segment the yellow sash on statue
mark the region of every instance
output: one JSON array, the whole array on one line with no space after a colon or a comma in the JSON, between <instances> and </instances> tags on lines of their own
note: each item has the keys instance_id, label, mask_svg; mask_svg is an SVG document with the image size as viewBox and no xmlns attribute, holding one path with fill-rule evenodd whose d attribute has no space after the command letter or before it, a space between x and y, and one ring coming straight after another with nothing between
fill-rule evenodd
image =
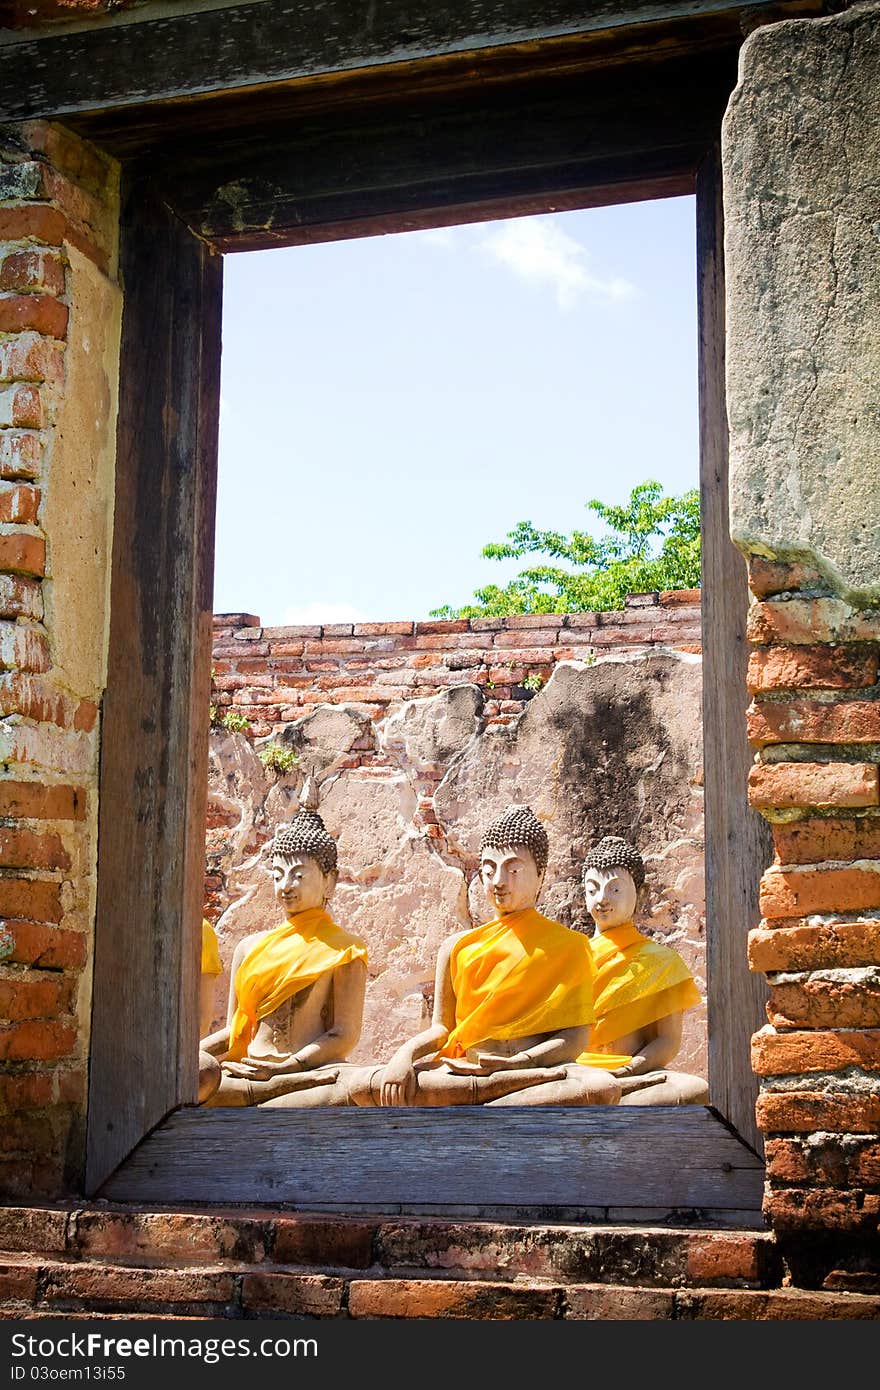
<instances>
[{"instance_id":1,"label":"yellow sash on statue","mask_svg":"<svg viewBox=\"0 0 880 1390\"><path fill-rule=\"evenodd\" d=\"M494 920L464 935L453 948L450 961L451 976L456 998L456 1023L440 1055L462 1057L468 1048L490 1038L508 1039L593 1023L594 1014L592 1001L594 968L587 938L529 908Z\"/></svg>"},{"instance_id":2,"label":"yellow sash on statue","mask_svg":"<svg viewBox=\"0 0 880 1390\"><path fill-rule=\"evenodd\" d=\"M613 1069L627 1064L631 1057L609 1052L614 1041L669 1015L692 1007L701 1001L700 993L684 961L676 951L645 936L630 923L608 929L590 938L589 945L596 970L595 997L596 1022L591 1035L591 1051L580 1054L578 1061L584 1065Z\"/></svg>"},{"instance_id":3,"label":"yellow sash on statue","mask_svg":"<svg viewBox=\"0 0 880 1390\"><path fill-rule=\"evenodd\" d=\"M216 976L222 973L222 966L216 934L212 925L208 919L202 918L201 973Z\"/></svg>"},{"instance_id":4,"label":"yellow sash on statue","mask_svg":"<svg viewBox=\"0 0 880 1390\"><path fill-rule=\"evenodd\" d=\"M225 1059L238 1061L244 1056L260 1020L274 1012L284 1002L307 987L326 972L356 959L367 961L366 947L361 941L338 926L323 909L315 908L299 913L293 920L266 934L245 957L234 976L237 1007L231 1026L230 1043Z\"/></svg>"}]
</instances>

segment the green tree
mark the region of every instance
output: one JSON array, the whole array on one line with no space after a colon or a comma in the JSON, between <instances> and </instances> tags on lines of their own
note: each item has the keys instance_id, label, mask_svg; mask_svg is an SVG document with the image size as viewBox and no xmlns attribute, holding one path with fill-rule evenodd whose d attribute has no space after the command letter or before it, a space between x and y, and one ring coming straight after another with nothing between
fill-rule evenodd
<instances>
[{"instance_id":1,"label":"green tree","mask_svg":"<svg viewBox=\"0 0 880 1390\"><path fill-rule=\"evenodd\" d=\"M665 497L660 483L651 479L633 488L627 505L613 506L594 499L585 504L608 527L608 533L598 540L586 532L574 531L569 535L539 530L529 521L520 522L504 541L485 545L481 554L494 559L518 558L528 554L547 556L552 563L533 564L504 587L492 584L474 591L475 602L456 608L447 605L432 611L431 617L463 618L525 613L560 613L622 609L626 594L700 587L700 527L698 490L692 489L677 497Z\"/></svg>"}]
</instances>

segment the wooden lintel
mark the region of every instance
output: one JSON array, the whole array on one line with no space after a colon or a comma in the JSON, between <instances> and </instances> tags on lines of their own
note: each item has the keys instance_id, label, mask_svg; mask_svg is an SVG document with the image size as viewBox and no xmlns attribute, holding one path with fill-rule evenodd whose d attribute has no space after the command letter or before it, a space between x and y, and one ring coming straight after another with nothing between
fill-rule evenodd
<instances>
[{"instance_id":1,"label":"wooden lintel","mask_svg":"<svg viewBox=\"0 0 880 1390\"><path fill-rule=\"evenodd\" d=\"M567 76L550 83L472 91L467 100L431 97L409 103L258 127L226 138L221 147L204 138L174 141L173 153L163 145L138 162L183 220L201 237L221 251L253 249L442 224L453 207L455 222L567 209L640 198L692 192L697 167L718 134L723 108L736 80L736 53L729 50L700 58L638 64L628 68L628 96L622 104L616 73Z\"/></svg>"},{"instance_id":2,"label":"wooden lintel","mask_svg":"<svg viewBox=\"0 0 880 1390\"><path fill-rule=\"evenodd\" d=\"M349 72L520 45L546 44L556 40L679 20L695 27L713 16L728 16L733 32L766 12L770 18L823 11L824 0L571 0L544 0L537 15L533 0L403 0L379 6L367 0L264 0L254 3L155 18L133 15L60 33L4 30L0 35L0 122L118 109L224 91L241 90L328 74Z\"/></svg>"}]
</instances>

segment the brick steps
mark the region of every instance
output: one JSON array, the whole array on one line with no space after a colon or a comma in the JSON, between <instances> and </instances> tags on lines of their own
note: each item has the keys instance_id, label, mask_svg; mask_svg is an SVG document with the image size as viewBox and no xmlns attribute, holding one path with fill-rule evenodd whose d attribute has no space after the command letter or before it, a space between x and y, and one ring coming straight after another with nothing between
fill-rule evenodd
<instances>
[{"instance_id":1,"label":"brick steps","mask_svg":"<svg viewBox=\"0 0 880 1390\"><path fill-rule=\"evenodd\" d=\"M880 1295L781 1288L783 1270L772 1234L752 1231L531 1224L379 1217L371 1219L221 1208L196 1212L74 1207L0 1208L0 1318L134 1315L241 1319L284 1318L634 1319L875 1319L880 1317Z\"/></svg>"}]
</instances>

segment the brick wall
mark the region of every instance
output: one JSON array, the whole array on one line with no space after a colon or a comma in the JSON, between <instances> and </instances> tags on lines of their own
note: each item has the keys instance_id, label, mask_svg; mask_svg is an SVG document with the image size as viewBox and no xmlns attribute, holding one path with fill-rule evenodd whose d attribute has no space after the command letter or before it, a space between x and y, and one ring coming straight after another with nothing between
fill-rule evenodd
<instances>
[{"instance_id":1,"label":"brick wall","mask_svg":"<svg viewBox=\"0 0 880 1390\"><path fill-rule=\"evenodd\" d=\"M752 1061L762 1081L757 1118L767 1137L768 1180L765 1209L780 1239L796 1246L793 1258L801 1278L833 1287L877 1287L880 1276L880 1143L880 829L878 766L880 759L880 612L859 611L831 594L817 573L804 567L752 559L749 580L756 599L748 622L751 640L749 734L758 756L750 777L750 800L772 825L777 856L761 884L762 923L748 936L751 969L766 972L770 988L767 1025L753 1039Z\"/></svg>"},{"instance_id":2,"label":"brick wall","mask_svg":"<svg viewBox=\"0 0 880 1390\"><path fill-rule=\"evenodd\" d=\"M97 289L112 273L115 235L114 170L85 145L49 126L32 124L5 133L0 155L0 762L0 1193L51 1195L68 1186L81 1164L88 1036L90 935L93 920L99 701L105 613L101 606L101 567L107 556L113 486L101 491L107 472L107 445L113 426L112 398L105 386L99 422L92 392L111 329ZM98 651L97 660L71 657L71 644ZM67 357L83 350L93 355L74 373ZM82 427L80 412L92 420L91 433Z\"/></svg>"},{"instance_id":3,"label":"brick wall","mask_svg":"<svg viewBox=\"0 0 880 1390\"><path fill-rule=\"evenodd\" d=\"M559 661L581 660L618 651L633 654L664 646L695 653L700 651L699 590L684 590L629 596L624 611L562 615L525 615L493 618L265 627L251 614L219 614L214 617L213 697L221 715L230 708L250 720L250 734L261 738L320 704L361 703L376 718L382 718L404 700L430 696L466 682L482 686L488 699L483 714L488 723L509 723L521 712L538 682L543 686Z\"/></svg>"}]
</instances>

